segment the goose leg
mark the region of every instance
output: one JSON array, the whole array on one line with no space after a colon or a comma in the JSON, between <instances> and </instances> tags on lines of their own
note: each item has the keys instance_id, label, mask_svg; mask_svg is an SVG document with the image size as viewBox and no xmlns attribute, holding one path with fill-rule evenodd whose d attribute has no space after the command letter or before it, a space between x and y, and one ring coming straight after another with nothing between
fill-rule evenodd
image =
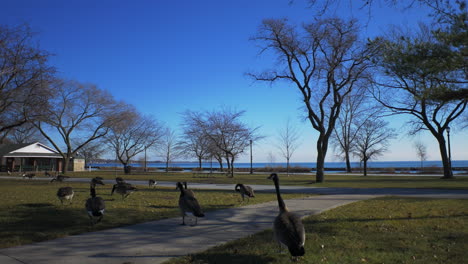
<instances>
[{"instance_id":1,"label":"goose leg","mask_svg":"<svg viewBox=\"0 0 468 264\"><path fill-rule=\"evenodd\" d=\"M181 225L185 225L185 215L182 215L182 217L183 221Z\"/></svg>"}]
</instances>

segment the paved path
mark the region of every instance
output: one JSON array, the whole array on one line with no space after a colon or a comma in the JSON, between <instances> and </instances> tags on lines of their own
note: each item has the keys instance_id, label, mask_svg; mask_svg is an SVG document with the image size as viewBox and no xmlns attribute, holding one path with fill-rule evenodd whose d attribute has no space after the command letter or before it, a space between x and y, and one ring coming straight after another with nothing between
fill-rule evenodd
<instances>
[{"instance_id":1,"label":"paved path","mask_svg":"<svg viewBox=\"0 0 468 264\"><path fill-rule=\"evenodd\" d=\"M177 257L205 250L211 247L267 229L271 228L273 219L278 213L277 202L273 202L208 212L205 218L200 219L197 226L180 226L180 217L90 233L17 247L0 250L0 263L5 264L35 263L39 264L46 263L74 264L83 263L116 264L131 263L136 264L161 263L173 257ZM340 188L317 188L290 186L282 186L282 192L296 192L321 193L325 195L286 201L288 208L302 216L317 214L325 210L346 204L383 195L417 196L439 198L468 198L468 191L464 190L457 191L422 189L362 189ZM233 190L233 185L224 184L220 185L190 184L191 188L218 189L226 189ZM273 191L272 186L262 185L255 185L255 189L261 191ZM159 185L174 187L175 183L167 182ZM132 182L136 184L146 184L146 182Z\"/></svg>"}]
</instances>

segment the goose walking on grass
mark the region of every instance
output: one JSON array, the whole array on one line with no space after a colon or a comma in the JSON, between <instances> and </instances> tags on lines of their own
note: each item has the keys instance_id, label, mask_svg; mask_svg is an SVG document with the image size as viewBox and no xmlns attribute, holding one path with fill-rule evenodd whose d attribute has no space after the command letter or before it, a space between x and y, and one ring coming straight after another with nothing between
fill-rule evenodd
<instances>
[{"instance_id":1,"label":"goose walking on grass","mask_svg":"<svg viewBox=\"0 0 468 264\"><path fill-rule=\"evenodd\" d=\"M154 179L150 179L149 181L148 179L148 186L151 187L156 187L157 183Z\"/></svg>"},{"instance_id":2,"label":"goose walking on grass","mask_svg":"<svg viewBox=\"0 0 468 264\"><path fill-rule=\"evenodd\" d=\"M23 178L27 178L30 179L35 178L36 174L35 176L35 173L26 173L28 174L24 173L22 175Z\"/></svg>"},{"instance_id":3,"label":"goose walking on grass","mask_svg":"<svg viewBox=\"0 0 468 264\"><path fill-rule=\"evenodd\" d=\"M72 200L74 196L74 192L72 187L60 187L57 192L57 196L63 206L63 204L64 200L68 200L72 205Z\"/></svg>"},{"instance_id":4,"label":"goose walking on grass","mask_svg":"<svg viewBox=\"0 0 468 264\"><path fill-rule=\"evenodd\" d=\"M116 184L123 184L127 182L121 177L117 177L115 178Z\"/></svg>"},{"instance_id":5,"label":"goose walking on grass","mask_svg":"<svg viewBox=\"0 0 468 264\"><path fill-rule=\"evenodd\" d=\"M305 230L301 218L297 215L289 211L284 202L281 196L279 186L279 179L277 174L273 173L267 178L273 180L275 186L279 208L279 215L275 218L274 223L273 229L275 237L280 246L283 245L287 247L292 257L296 259L301 256L305 254L304 244L305 242Z\"/></svg>"},{"instance_id":6,"label":"goose walking on grass","mask_svg":"<svg viewBox=\"0 0 468 264\"><path fill-rule=\"evenodd\" d=\"M123 199L127 198L130 194L138 190L137 188L128 183L123 183L119 184L114 184L113 189L112 187L111 196L115 192L122 195L122 199Z\"/></svg>"},{"instance_id":7,"label":"goose walking on grass","mask_svg":"<svg viewBox=\"0 0 468 264\"><path fill-rule=\"evenodd\" d=\"M55 182L53 181L62 182L66 179L67 179L71 177L63 175L59 175L55 177L49 182Z\"/></svg>"},{"instance_id":8,"label":"goose walking on grass","mask_svg":"<svg viewBox=\"0 0 468 264\"><path fill-rule=\"evenodd\" d=\"M103 180L102 177L95 177L91 180L90 185L91 186L95 188L97 184L98 185L105 185L103 181L101 180Z\"/></svg>"},{"instance_id":9,"label":"goose walking on grass","mask_svg":"<svg viewBox=\"0 0 468 264\"><path fill-rule=\"evenodd\" d=\"M196 226L198 217L203 217L205 216L197 200L194 195L189 192L185 189L184 188L182 183L178 181L176 189L180 189L179 203L179 207L181 212L183 223L182 221L182 225L185 225L185 217L187 213L192 214L195 218L195 224Z\"/></svg>"},{"instance_id":10,"label":"goose walking on grass","mask_svg":"<svg viewBox=\"0 0 468 264\"><path fill-rule=\"evenodd\" d=\"M235 187L235 191L239 192L242 198L242 201L244 201L245 197L244 199L245 195L248 199L249 202L249 199L255 197L253 189L249 186L242 184L237 184Z\"/></svg>"},{"instance_id":11,"label":"goose walking on grass","mask_svg":"<svg viewBox=\"0 0 468 264\"><path fill-rule=\"evenodd\" d=\"M104 200L100 197L96 197L95 185L91 185L90 188L90 193L91 197L86 200L85 207L86 209L92 225L99 223L102 219L104 214L105 208L105 204Z\"/></svg>"}]
</instances>

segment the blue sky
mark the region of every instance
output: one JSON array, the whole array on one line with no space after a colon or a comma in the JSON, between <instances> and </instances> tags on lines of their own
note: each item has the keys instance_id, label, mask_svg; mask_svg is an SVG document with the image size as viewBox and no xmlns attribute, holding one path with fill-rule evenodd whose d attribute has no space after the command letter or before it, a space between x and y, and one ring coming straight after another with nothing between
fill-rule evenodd
<instances>
[{"instance_id":1,"label":"blue sky","mask_svg":"<svg viewBox=\"0 0 468 264\"><path fill-rule=\"evenodd\" d=\"M134 1L101 0L97 1L29 0L16 0L3 3L0 12L0 24L15 25L27 22L36 33L41 48L54 54L51 63L56 66L61 77L94 84L109 91L118 99L134 105L140 112L152 115L172 128L177 130L181 121L180 113L187 109L194 110L210 110L227 106L246 111L244 121L253 127L260 127L259 132L268 137L255 145L255 161L268 161L268 153L273 153L277 162L284 161L273 144L279 128L283 128L288 118L302 131L301 146L293 157L294 162L315 162L316 157L315 144L317 134L303 118L299 96L295 88L282 84L272 85L254 82L244 75L251 70L257 72L274 66L275 59L266 55L260 55L255 43L249 40L256 32L262 20L266 18L287 18L298 24L314 20L313 10L306 8L305 1L296 0L292 6L288 0L249 0L227 1L212 0ZM385 33L390 24L403 25L410 28L416 25L418 19L424 19L427 13L424 9L418 8L402 11L377 4L363 34L373 36ZM429 160L440 160L437 145L430 135L423 134L414 138L407 137L402 127L404 120L400 117L389 120L400 136L392 142L391 150L378 160L417 160L412 141L419 139L429 147ZM452 159L468 160L468 142L462 138L467 134L452 128ZM336 15L362 17L368 16L356 6L349 7L348 3L339 8ZM327 161L337 161L331 149ZM248 160L248 154L239 160Z\"/></svg>"}]
</instances>

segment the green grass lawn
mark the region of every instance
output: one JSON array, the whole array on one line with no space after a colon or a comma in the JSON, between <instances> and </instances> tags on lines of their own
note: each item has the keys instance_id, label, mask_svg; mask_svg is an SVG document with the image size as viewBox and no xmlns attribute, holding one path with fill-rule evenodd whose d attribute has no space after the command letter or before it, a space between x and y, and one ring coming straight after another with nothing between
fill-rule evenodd
<instances>
[{"instance_id":1,"label":"green grass lawn","mask_svg":"<svg viewBox=\"0 0 468 264\"><path fill-rule=\"evenodd\" d=\"M172 188L164 188L158 187L151 189L146 186L136 186L140 189L123 201L119 194L110 195L112 186L108 185L97 187L97 195L102 197L106 203L106 212L102 222L94 226L90 226L90 222L84 207L85 202L89 195L89 184L72 182L54 183L38 180L0 180L0 248L9 247L41 241L87 232L161 219L180 216L178 205L179 192ZM231 191L197 190L195 193L204 211L240 206L240 194ZM62 206L56 195L58 187L71 186L75 191L75 196L71 205L66 203ZM274 194L257 193L255 198L251 199L249 203L259 203L277 199ZM286 194L284 199L300 197L304 195ZM176 219L175 225L179 224L182 220Z\"/></svg>"},{"instance_id":2,"label":"green grass lawn","mask_svg":"<svg viewBox=\"0 0 468 264\"><path fill-rule=\"evenodd\" d=\"M298 263L338 263L342 264L351 263L419 263L426 264L433 263L456 264L467 263L468 257L468 204L466 200L425 199L389 197L363 201L336 208L315 216L308 217L303 221L306 229L306 255ZM171 260L166 264L241 263L245 264L280 263L291 263L289 252L285 253L278 253L278 246L273 240L273 233L269 230L213 248L201 253Z\"/></svg>"},{"instance_id":3,"label":"green grass lawn","mask_svg":"<svg viewBox=\"0 0 468 264\"><path fill-rule=\"evenodd\" d=\"M364 188L433 188L456 189L464 189L468 190L468 177L459 177L449 180L444 180L437 176L366 176L346 175L326 174L324 183L315 183L315 175L292 175L288 177L284 174L280 174L280 181L282 185L292 185L316 187L341 187ZM234 184L239 183L272 185L271 180L267 180L268 174L236 174L233 179L221 174L196 174L189 172L168 173L160 172L134 173L126 175L119 171L97 171L93 172L82 172L68 173L73 177L91 177L100 176L106 179L113 179L118 176L122 177L125 179L144 180L146 181L151 178L160 181L183 181L203 183L217 183Z\"/></svg>"}]
</instances>

